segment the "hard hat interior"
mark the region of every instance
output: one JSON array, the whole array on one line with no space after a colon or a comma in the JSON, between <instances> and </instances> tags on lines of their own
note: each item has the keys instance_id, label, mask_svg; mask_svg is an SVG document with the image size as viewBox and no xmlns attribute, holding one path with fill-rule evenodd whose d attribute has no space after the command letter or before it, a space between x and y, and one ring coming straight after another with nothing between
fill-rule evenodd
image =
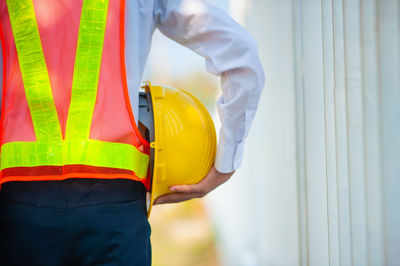
<instances>
[{"instance_id":1,"label":"hard hat interior","mask_svg":"<svg viewBox=\"0 0 400 266\"><path fill-rule=\"evenodd\" d=\"M139 110L138 127L140 131L142 136L150 143L155 141L154 120L153 112L153 108L151 96L149 91L144 92L140 91L139 94ZM150 149L150 155L149 172L150 184L153 184L153 179L155 151L154 149ZM149 209L151 203L147 202L147 208ZM151 185L150 188L149 193L151 193L152 187Z\"/></svg>"}]
</instances>

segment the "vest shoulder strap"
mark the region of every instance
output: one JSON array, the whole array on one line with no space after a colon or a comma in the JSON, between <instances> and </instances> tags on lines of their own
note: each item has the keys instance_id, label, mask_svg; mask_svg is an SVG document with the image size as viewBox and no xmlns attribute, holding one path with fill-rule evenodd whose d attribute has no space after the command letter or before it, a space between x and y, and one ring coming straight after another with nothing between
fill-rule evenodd
<instances>
[{"instance_id":1,"label":"vest shoulder strap","mask_svg":"<svg viewBox=\"0 0 400 266\"><path fill-rule=\"evenodd\" d=\"M42 47L37 23L32 0L7 0L6 2L8 7L11 25L15 41L21 73L28 105L29 107L37 141L48 141L61 140L62 136L57 113L53 98L51 86Z\"/></svg>"}]
</instances>

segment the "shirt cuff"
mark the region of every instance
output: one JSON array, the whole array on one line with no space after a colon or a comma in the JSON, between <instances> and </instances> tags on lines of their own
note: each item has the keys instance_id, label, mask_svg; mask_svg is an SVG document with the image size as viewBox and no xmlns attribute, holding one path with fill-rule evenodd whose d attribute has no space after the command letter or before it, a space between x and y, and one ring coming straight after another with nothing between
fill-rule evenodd
<instances>
[{"instance_id":1,"label":"shirt cuff","mask_svg":"<svg viewBox=\"0 0 400 266\"><path fill-rule=\"evenodd\" d=\"M215 163L214 165L217 171L223 173L230 173L237 170L241 166L242 162L243 155L244 149L244 140L236 143L223 143L222 138L218 142Z\"/></svg>"}]
</instances>

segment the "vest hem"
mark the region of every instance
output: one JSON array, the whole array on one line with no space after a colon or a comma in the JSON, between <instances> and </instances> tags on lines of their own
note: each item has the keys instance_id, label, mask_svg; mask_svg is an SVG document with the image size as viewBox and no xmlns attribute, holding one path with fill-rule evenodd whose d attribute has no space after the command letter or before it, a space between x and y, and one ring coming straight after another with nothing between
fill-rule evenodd
<instances>
[{"instance_id":1,"label":"vest hem","mask_svg":"<svg viewBox=\"0 0 400 266\"><path fill-rule=\"evenodd\" d=\"M33 176L9 176L0 178L0 191L1 189L1 185L6 182L15 181L48 181L63 180L71 178L77 178L112 179L116 179L120 178L129 179L141 182L145 186L147 191L149 190L148 185L147 178L142 179L138 177L134 174L111 174L89 173L91 174L85 173L68 173L70 174L56 175Z\"/></svg>"}]
</instances>

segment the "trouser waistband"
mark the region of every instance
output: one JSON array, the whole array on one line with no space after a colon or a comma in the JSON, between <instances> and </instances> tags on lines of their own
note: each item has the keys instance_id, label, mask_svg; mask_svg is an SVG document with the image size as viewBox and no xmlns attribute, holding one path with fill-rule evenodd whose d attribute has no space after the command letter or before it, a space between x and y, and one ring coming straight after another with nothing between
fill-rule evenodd
<instances>
[{"instance_id":1,"label":"trouser waistband","mask_svg":"<svg viewBox=\"0 0 400 266\"><path fill-rule=\"evenodd\" d=\"M63 208L76 207L98 204L115 201L136 200L143 200L145 203L146 195L146 191L144 186L141 182L123 178L113 179L77 178L71 178L63 180L41 181L12 181L6 182L1 185L0 195L0 199L18 201L29 203L45 207Z\"/></svg>"}]
</instances>

